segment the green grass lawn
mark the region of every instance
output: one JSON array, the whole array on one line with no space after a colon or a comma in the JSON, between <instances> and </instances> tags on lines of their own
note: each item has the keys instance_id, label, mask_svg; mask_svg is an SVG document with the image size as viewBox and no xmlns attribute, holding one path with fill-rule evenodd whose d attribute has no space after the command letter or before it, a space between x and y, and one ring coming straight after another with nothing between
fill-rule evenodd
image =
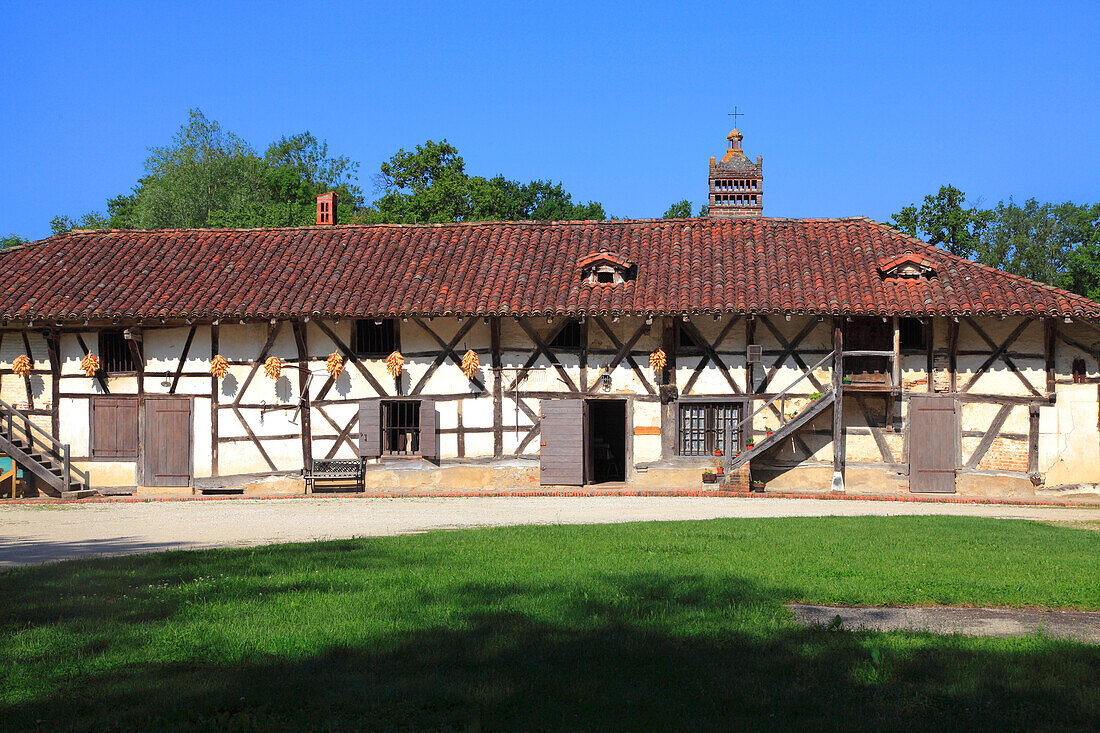
<instances>
[{"instance_id":1,"label":"green grass lawn","mask_svg":"<svg viewBox=\"0 0 1100 733\"><path fill-rule=\"evenodd\" d=\"M1003 605L1100 609L1100 532L1018 521L943 517L752 519L748 520L488 529L239 550L189 552L59 564L0 573L0 728L57 730L286 729L707 729L749 726L769 728L1095 728L1100 725L1100 648L1040 636L1000 639L806 629L796 624L784 603Z\"/></svg>"}]
</instances>

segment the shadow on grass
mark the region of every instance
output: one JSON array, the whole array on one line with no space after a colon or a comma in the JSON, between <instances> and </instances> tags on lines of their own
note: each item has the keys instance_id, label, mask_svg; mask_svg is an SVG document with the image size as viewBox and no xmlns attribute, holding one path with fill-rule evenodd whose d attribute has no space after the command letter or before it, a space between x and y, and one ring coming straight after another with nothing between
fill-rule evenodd
<instances>
[{"instance_id":1,"label":"shadow on grass","mask_svg":"<svg viewBox=\"0 0 1100 733\"><path fill-rule=\"evenodd\" d=\"M773 728L1094 728L1100 724L1100 649L1050 640L980 641L915 634L881 634L799 628L780 605L795 589L764 586L736 576L714 577L651 572L592 575L585 584L544 577L524 582L480 580L415 589L416 608L448 608L447 624L415 624L412 631L393 631L372 642L340 644L298 655L268 656L256 653L232 665L194 657L173 661L147 660L101 672L93 660L34 700L0 708L6 726L41 730L162 729L256 730L463 729L723 729L746 726ZM0 613L4 628L48 631L56 625L129 624L137 631L183 611L189 599L171 589L196 581L211 571L209 552L142 558L125 566L127 604L102 605L120 586L120 566L107 561L44 568L14 579L21 603ZM442 557L387 554L383 544L346 542L303 547L300 555L272 550L219 553L216 571L245 578L247 589L271 598L325 590L325 581L303 581L295 572L321 562L329 569L447 568ZM239 586L223 599L215 588L203 593L208 603L240 596ZM59 599L58 587L82 591ZM295 624L294 617L280 616L276 623ZM61 611L49 612L50 600L61 603Z\"/></svg>"}]
</instances>

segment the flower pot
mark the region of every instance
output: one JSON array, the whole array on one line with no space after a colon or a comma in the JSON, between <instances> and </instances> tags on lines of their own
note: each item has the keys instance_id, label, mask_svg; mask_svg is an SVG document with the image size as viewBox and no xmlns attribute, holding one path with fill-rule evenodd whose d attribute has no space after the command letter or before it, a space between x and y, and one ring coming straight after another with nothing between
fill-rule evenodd
<instances>
[{"instance_id":1,"label":"flower pot","mask_svg":"<svg viewBox=\"0 0 1100 733\"><path fill-rule=\"evenodd\" d=\"M718 467L716 470L716 476L720 476L724 475L724 467Z\"/></svg>"},{"instance_id":2,"label":"flower pot","mask_svg":"<svg viewBox=\"0 0 1100 733\"><path fill-rule=\"evenodd\" d=\"M752 449L754 445L753 443L750 443L746 445L746 450L752 450Z\"/></svg>"},{"instance_id":3,"label":"flower pot","mask_svg":"<svg viewBox=\"0 0 1100 733\"><path fill-rule=\"evenodd\" d=\"M705 473L702 475L703 483L712 484L716 483L717 479L716 475L712 473Z\"/></svg>"}]
</instances>

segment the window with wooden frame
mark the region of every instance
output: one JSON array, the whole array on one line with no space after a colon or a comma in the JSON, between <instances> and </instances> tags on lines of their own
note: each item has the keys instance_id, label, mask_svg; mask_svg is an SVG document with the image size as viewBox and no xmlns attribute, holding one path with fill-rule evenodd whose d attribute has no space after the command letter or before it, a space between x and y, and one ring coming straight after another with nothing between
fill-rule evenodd
<instances>
[{"instance_id":1,"label":"window with wooden frame","mask_svg":"<svg viewBox=\"0 0 1100 733\"><path fill-rule=\"evenodd\" d=\"M420 401L403 400L401 401L384 401L381 406L382 410L382 455L418 455L420 451Z\"/></svg>"},{"instance_id":2,"label":"window with wooden frame","mask_svg":"<svg viewBox=\"0 0 1100 733\"><path fill-rule=\"evenodd\" d=\"M400 348L398 319L387 318L385 319L360 319L356 321L354 327L352 348L357 356L372 358L384 358Z\"/></svg>"},{"instance_id":3,"label":"window with wooden frame","mask_svg":"<svg viewBox=\"0 0 1100 733\"><path fill-rule=\"evenodd\" d=\"M137 371L131 344L137 346L140 354L140 343L132 342L124 337L124 331L118 331L101 331L98 338L99 346L99 353L101 368L108 374L133 373Z\"/></svg>"},{"instance_id":4,"label":"window with wooden frame","mask_svg":"<svg viewBox=\"0 0 1100 733\"><path fill-rule=\"evenodd\" d=\"M582 324L577 320L571 320L565 324L555 337L547 346L558 351L569 351L576 352L580 351L582 344Z\"/></svg>"},{"instance_id":5,"label":"window with wooden frame","mask_svg":"<svg viewBox=\"0 0 1100 733\"><path fill-rule=\"evenodd\" d=\"M135 397L119 397L97 396L90 399L90 458L104 460L137 460L139 452L139 429L138 414L139 400Z\"/></svg>"},{"instance_id":6,"label":"window with wooden frame","mask_svg":"<svg viewBox=\"0 0 1100 733\"><path fill-rule=\"evenodd\" d=\"M919 318L899 318L900 350L907 352L923 352L927 350L927 329Z\"/></svg>"},{"instance_id":7,"label":"window with wooden frame","mask_svg":"<svg viewBox=\"0 0 1100 733\"><path fill-rule=\"evenodd\" d=\"M733 403L681 402L679 406L678 425L678 454L682 456L713 456L716 450L737 450L741 443L740 436L735 434L733 438L733 446L727 447L724 442L727 425L736 425L740 414L739 406Z\"/></svg>"}]
</instances>

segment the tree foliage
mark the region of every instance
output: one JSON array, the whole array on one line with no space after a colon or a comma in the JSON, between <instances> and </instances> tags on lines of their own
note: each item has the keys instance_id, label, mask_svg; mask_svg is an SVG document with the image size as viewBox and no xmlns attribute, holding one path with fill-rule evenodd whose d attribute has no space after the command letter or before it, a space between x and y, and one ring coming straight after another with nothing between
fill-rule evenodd
<instances>
[{"instance_id":1,"label":"tree foliage","mask_svg":"<svg viewBox=\"0 0 1100 733\"><path fill-rule=\"evenodd\" d=\"M1 249L26 243L29 240L19 235L14 233L10 233L6 236L0 237L0 249Z\"/></svg>"},{"instance_id":2,"label":"tree foliage","mask_svg":"<svg viewBox=\"0 0 1100 733\"><path fill-rule=\"evenodd\" d=\"M1100 300L1100 204L1082 205L1066 202L1061 204L1041 203L1031 198L1020 205L1011 200L1000 202L992 208L981 208L980 204L966 205L964 192L946 184L935 194L926 196L921 206L906 206L893 216L891 224L900 230L942 247L953 253L1000 269L1063 288Z\"/></svg>"},{"instance_id":3,"label":"tree foliage","mask_svg":"<svg viewBox=\"0 0 1100 733\"><path fill-rule=\"evenodd\" d=\"M57 233L76 228L140 228L289 226L311 224L314 220L314 196L333 189L339 194L341 208L353 212L362 206L361 192L355 184L356 163L343 156L330 157L327 145L307 131L272 143L261 158L249 144L197 110L191 110L188 122L180 127L171 144L150 149L143 176L131 193L109 199L106 214L92 212L75 221L66 216L55 217L50 226Z\"/></svg>"},{"instance_id":4,"label":"tree foliage","mask_svg":"<svg viewBox=\"0 0 1100 733\"><path fill-rule=\"evenodd\" d=\"M433 223L494 220L567 220L606 219L602 205L595 202L576 204L562 185L540 180L523 183L499 175L489 178L467 175L464 161L456 149L445 140L438 142L429 140L410 151L402 149L381 164L377 182L382 195L356 219L373 223Z\"/></svg>"},{"instance_id":5,"label":"tree foliage","mask_svg":"<svg viewBox=\"0 0 1100 733\"><path fill-rule=\"evenodd\" d=\"M664 214L662 218L690 218L692 214L692 206L690 201L686 200L682 200L672 204Z\"/></svg>"}]
</instances>

